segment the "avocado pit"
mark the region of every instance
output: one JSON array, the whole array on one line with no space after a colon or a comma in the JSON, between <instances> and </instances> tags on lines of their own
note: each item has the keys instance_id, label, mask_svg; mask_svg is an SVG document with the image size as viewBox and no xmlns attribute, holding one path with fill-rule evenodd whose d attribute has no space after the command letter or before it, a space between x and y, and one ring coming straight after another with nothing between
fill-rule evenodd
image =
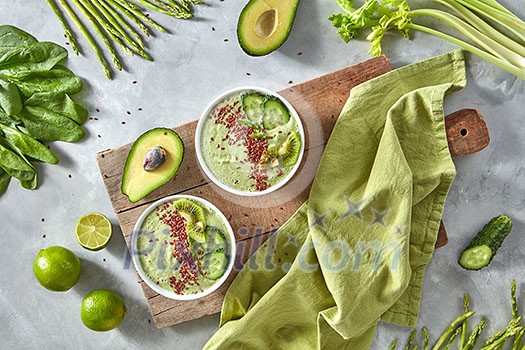
<instances>
[{"instance_id":1,"label":"avocado pit","mask_svg":"<svg viewBox=\"0 0 525 350\"><path fill-rule=\"evenodd\" d=\"M152 171L160 167L166 161L167 153L165 149L159 146L155 146L148 151L145 155L143 165L144 170L148 171Z\"/></svg>"},{"instance_id":2,"label":"avocado pit","mask_svg":"<svg viewBox=\"0 0 525 350\"><path fill-rule=\"evenodd\" d=\"M277 27L278 20L277 9L269 9L261 14L256 21L255 30L258 35L262 37L268 37L273 34Z\"/></svg>"}]
</instances>

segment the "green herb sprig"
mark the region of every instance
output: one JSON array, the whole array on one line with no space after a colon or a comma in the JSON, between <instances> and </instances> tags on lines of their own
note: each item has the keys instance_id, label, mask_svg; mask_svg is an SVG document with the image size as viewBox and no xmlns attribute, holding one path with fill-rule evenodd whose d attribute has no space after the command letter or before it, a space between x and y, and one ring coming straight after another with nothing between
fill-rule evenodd
<instances>
[{"instance_id":1,"label":"green herb sprig","mask_svg":"<svg viewBox=\"0 0 525 350\"><path fill-rule=\"evenodd\" d=\"M468 51L473 53L520 78L525 81L525 22L495 0L433 0L453 13L437 9L425 8L412 10L406 0L367 0L360 8L354 8L353 0L336 0L344 12L332 15L329 19L337 30L343 40L347 42L358 36L361 30L368 28L372 30L367 37L371 44L369 53L373 56L379 56L382 52L381 44L385 34L391 30L396 30L408 40L410 30L415 30L428 33L449 41ZM430 27L415 23L412 20L422 16L431 17L439 20L449 25L466 38L466 40L460 39Z\"/></svg>"}]
</instances>

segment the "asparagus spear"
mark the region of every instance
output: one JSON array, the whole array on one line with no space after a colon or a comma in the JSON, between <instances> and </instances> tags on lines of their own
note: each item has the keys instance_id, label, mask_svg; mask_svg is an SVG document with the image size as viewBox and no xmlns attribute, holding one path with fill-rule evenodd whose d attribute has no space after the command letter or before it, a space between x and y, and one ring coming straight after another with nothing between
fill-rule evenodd
<instances>
[{"instance_id":1,"label":"asparagus spear","mask_svg":"<svg viewBox=\"0 0 525 350\"><path fill-rule=\"evenodd\" d=\"M72 0L73 2L89 21L92 25L99 36L102 40L109 51L115 66L118 70L122 70L122 66L118 57L112 45L107 37L103 32L96 20L96 19L92 17L89 11L77 0ZM66 0L60 0L65 1Z\"/></svg>"},{"instance_id":2,"label":"asparagus spear","mask_svg":"<svg viewBox=\"0 0 525 350\"><path fill-rule=\"evenodd\" d=\"M429 335L428 331L424 326L422 329L424 341L423 350L428 350L429 342Z\"/></svg>"},{"instance_id":3,"label":"asparagus spear","mask_svg":"<svg viewBox=\"0 0 525 350\"><path fill-rule=\"evenodd\" d=\"M520 350L521 346L521 342L523 337L525 333L525 329L522 329L517 335L514 341L512 348L512 350Z\"/></svg>"},{"instance_id":4,"label":"asparagus spear","mask_svg":"<svg viewBox=\"0 0 525 350\"><path fill-rule=\"evenodd\" d=\"M90 13L92 17L98 24L101 27L113 38L114 42L118 44L128 55L133 56L133 51L124 44L121 39L122 35L108 23L108 21L102 17L100 13L98 12L90 1L91 0L82 0L81 4L86 11ZM73 0L76 2L77 0Z\"/></svg>"},{"instance_id":5,"label":"asparagus spear","mask_svg":"<svg viewBox=\"0 0 525 350\"><path fill-rule=\"evenodd\" d=\"M131 13L138 18L142 19L143 20L155 28L160 32L166 32L166 29L161 26L144 14L141 11L140 7L136 6L137 5L132 4L125 0L106 0L110 3L123 9L125 9Z\"/></svg>"},{"instance_id":6,"label":"asparagus spear","mask_svg":"<svg viewBox=\"0 0 525 350\"><path fill-rule=\"evenodd\" d=\"M468 328L468 319L467 319L463 322L462 327L462 329L460 345L460 350L461 348L462 350L466 343L467 332ZM464 311L466 314L469 310L469 308L470 304L468 296L465 292L464 294Z\"/></svg>"},{"instance_id":7,"label":"asparagus spear","mask_svg":"<svg viewBox=\"0 0 525 350\"><path fill-rule=\"evenodd\" d=\"M408 342L405 348L405 350L410 350L410 348L412 345L416 336L417 332L416 330L413 330L410 335Z\"/></svg>"},{"instance_id":8,"label":"asparagus spear","mask_svg":"<svg viewBox=\"0 0 525 350\"><path fill-rule=\"evenodd\" d=\"M101 64L102 64L105 74L109 80L112 78L111 72L109 68L108 64L101 51L99 47L91 35L80 21L75 13L71 8L68 3L64 0L60 0L60 3L69 15L73 21L77 26L91 46Z\"/></svg>"},{"instance_id":9,"label":"asparagus spear","mask_svg":"<svg viewBox=\"0 0 525 350\"><path fill-rule=\"evenodd\" d=\"M97 2L98 2L99 5L103 6L105 10L109 12L112 16L118 22L120 26L128 30L133 36L137 42L140 47L144 49L144 43L141 37L137 31L132 27L122 18L121 14L108 4L106 1L102 0L93 0Z\"/></svg>"},{"instance_id":10,"label":"asparagus spear","mask_svg":"<svg viewBox=\"0 0 525 350\"><path fill-rule=\"evenodd\" d=\"M394 339L389 348L389 350L395 350L397 343L397 339Z\"/></svg>"},{"instance_id":11,"label":"asparagus spear","mask_svg":"<svg viewBox=\"0 0 525 350\"><path fill-rule=\"evenodd\" d=\"M80 54L79 53L79 49L77 44L76 39L71 30L68 24L53 0L46 0L46 1L55 14L62 26L65 34L67 38L70 43L72 48L76 55Z\"/></svg>"},{"instance_id":12,"label":"asparagus spear","mask_svg":"<svg viewBox=\"0 0 525 350\"><path fill-rule=\"evenodd\" d=\"M460 316L453 321L437 341L432 348L432 350L437 350L444 344L446 340L452 333L458 325L459 325L465 320L469 318L476 313L472 311L470 311Z\"/></svg>"},{"instance_id":13,"label":"asparagus spear","mask_svg":"<svg viewBox=\"0 0 525 350\"><path fill-rule=\"evenodd\" d=\"M145 50L131 38L118 22L101 4L98 0L92 0L91 2L95 7L92 11L96 11L95 8L100 12L104 18L100 18L99 22L104 20L105 17L106 23L119 33L120 33L120 37L118 39L113 36L118 43L122 37L140 56L149 60L152 60L151 56L145 52ZM127 49L123 43L120 45Z\"/></svg>"},{"instance_id":14,"label":"asparagus spear","mask_svg":"<svg viewBox=\"0 0 525 350\"><path fill-rule=\"evenodd\" d=\"M168 5L164 3L159 0L151 0L152 2L145 0L135 0L139 3L157 12L165 14L172 17L184 19L191 18L192 14L185 11L179 11L173 7Z\"/></svg>"},{"instance_id":15,"label":"asparagus spear","mask_svg":"<svg viewBox=\"0 0 525 350\"><path fill-rule=\"evenodd\" d=\"M511 287L511 292L512 310L512 314L514 319L518 318L519 316L518 308L517 304L516 291L517 286L516 285L516 280L512 280Z\"/></svg>"},{"instance_id":16,"label":"asparagus spear","mask_svg":"<svg viewBox=\"0 0 525 350\"><path fill-rule=\"evenodd\" d=\"M483 318L478 326L475 327L465 345L462 349L463 350L471 350L475 347L474 346L479 338L486 324L486 320Z\"/></svg>"},{"instance_id":17,"label":"asparagus spear","mask_svg":"<svg viewBox=\"0 0 525 350\"><path fill-rule=\"evenodd\" d=\"M493 350L500 349L504 345L508 338L512 337L516 335L524 329L523 327L514 327L506 330L503 335L494 341L493 343L484 346L479 350Z\"/></svg>"},{"instance_id":18,"label":"asparagus spear","mask_svg":"<svg viewBox=\"0 0 525 350\"><path fill-rule=\"evenodd\" d=\"M444 350L449 350L450 347L456 338L462 331L462 327L457 327L455 331L452 334L445 345L443 349Z\"/></svg>"}]
</instances>

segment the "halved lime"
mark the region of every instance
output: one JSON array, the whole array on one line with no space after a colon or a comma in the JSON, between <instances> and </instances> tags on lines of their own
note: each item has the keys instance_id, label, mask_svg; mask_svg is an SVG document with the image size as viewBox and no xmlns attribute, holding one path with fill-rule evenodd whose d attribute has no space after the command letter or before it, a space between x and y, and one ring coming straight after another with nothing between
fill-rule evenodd
<instances>
[{"instance_id":1,"label":"halved lime","mask_svg":"<svg viewBox=\"0 0 525 350\"><path fill-rule=\"evenodd\" d=\"M111 223L103 214L97 213L88 213L80 218L77 223L76 230L76 236L79 243L83 248L93 251L96 251L104 248L108 244L112 234L112 227Z\"/></svg>"}]
</instances>

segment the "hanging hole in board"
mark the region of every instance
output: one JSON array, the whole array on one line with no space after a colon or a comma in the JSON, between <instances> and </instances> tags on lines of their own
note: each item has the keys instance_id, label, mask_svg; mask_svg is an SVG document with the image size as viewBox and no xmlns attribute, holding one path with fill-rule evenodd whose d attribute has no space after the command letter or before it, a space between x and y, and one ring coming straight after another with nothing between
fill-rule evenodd
<instances>
[{"instance_id":1,"label":"hanging hole in board","mask_svg":"<svg viewBox=\"0 0 525 350\"><path fill-rule=\"evenodd\" d=\"M468 132L467 129L464 128L460 130L460 133L462 136L466 136Z\"/></svg>"}]
</instances>

